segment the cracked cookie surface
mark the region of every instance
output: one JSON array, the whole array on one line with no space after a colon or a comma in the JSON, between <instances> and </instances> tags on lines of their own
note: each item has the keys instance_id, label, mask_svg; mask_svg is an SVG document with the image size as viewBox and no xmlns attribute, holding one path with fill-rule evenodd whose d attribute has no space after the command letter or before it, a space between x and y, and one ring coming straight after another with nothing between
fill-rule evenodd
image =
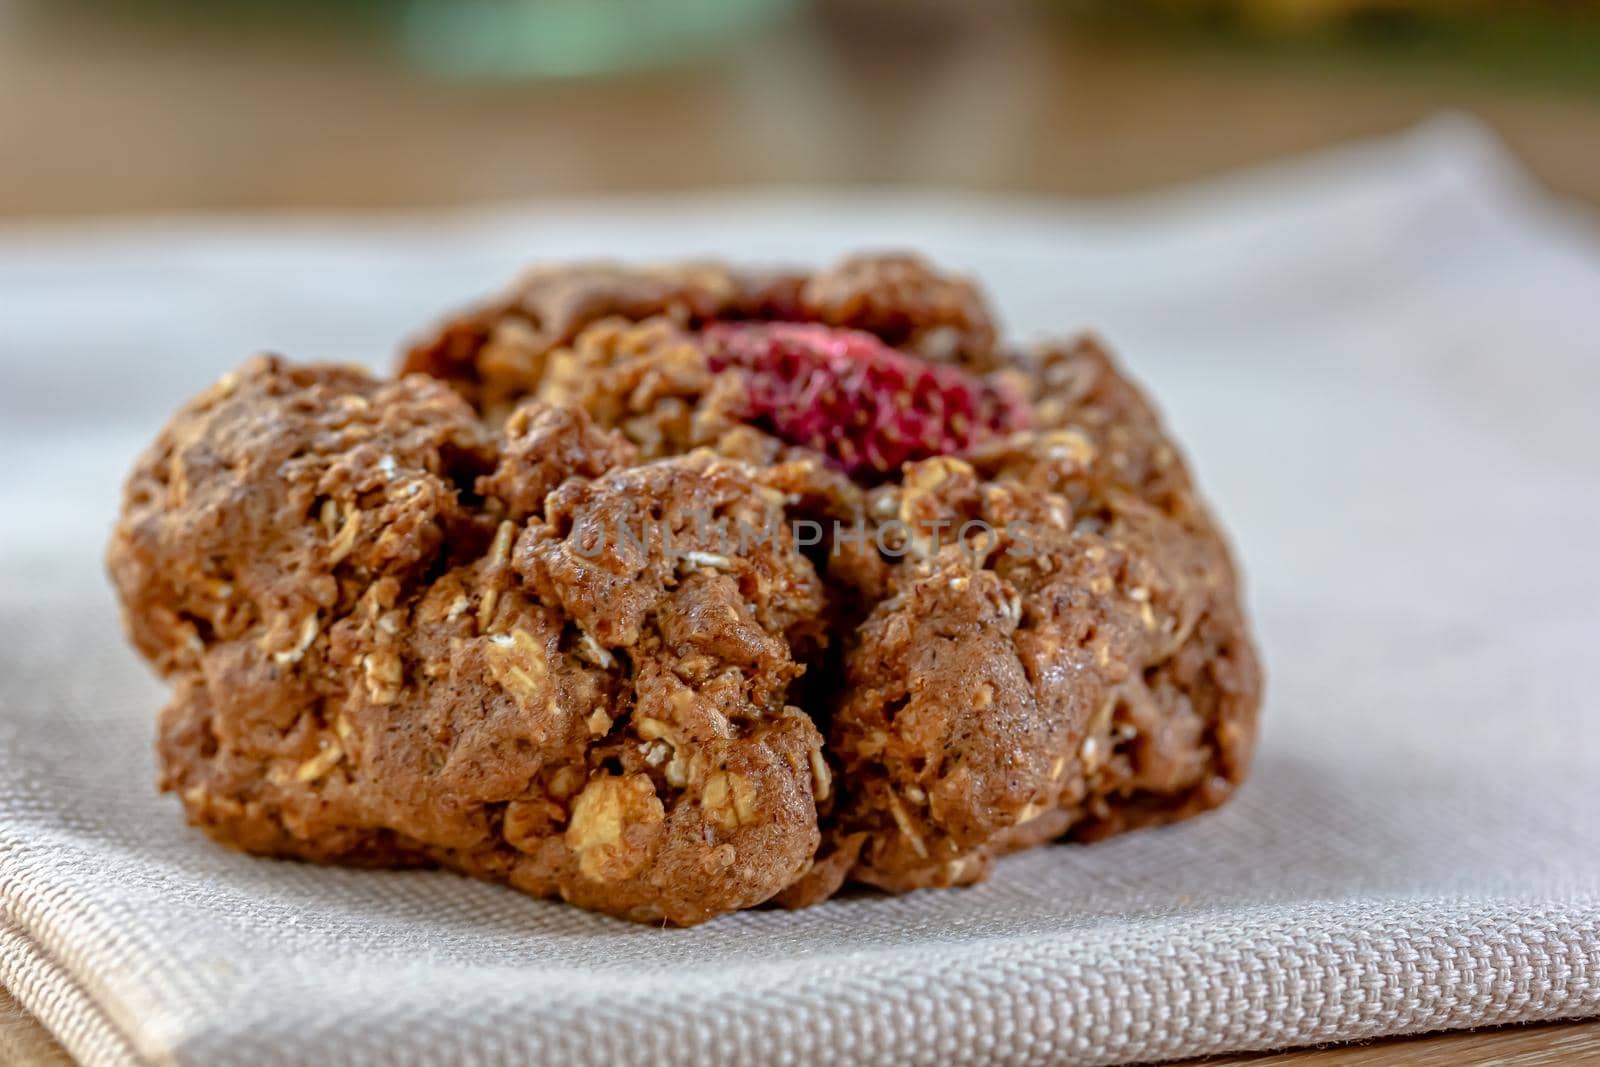
<instances>
[{"instance_id":1,"label":"cracked cookie surface","mask_svg":"<svg viewBox=\"0 0 1600 1067\"><path fill-rule=\"evenodd\" d=\"M1186 816L1222 802L1247 771L1261 683L1227 549L1150 406L1091 340L1027 350L1004 348L976 289L909 256L859 257L819 274L744 274L714 265L645 269L596 266L534 271L503 296L446 323L406 355L403 377L384 382L358 370L257 359L184 406L134 468L107 559L133 643L174 686L159 729L163 783L218 841L259 853L350 863L445 866L634 920L688 924L767 901L801 907L855 882L893 891L978 881L1002 853L1066 836L1085 839Z\"/></svg>"}]
</instances>

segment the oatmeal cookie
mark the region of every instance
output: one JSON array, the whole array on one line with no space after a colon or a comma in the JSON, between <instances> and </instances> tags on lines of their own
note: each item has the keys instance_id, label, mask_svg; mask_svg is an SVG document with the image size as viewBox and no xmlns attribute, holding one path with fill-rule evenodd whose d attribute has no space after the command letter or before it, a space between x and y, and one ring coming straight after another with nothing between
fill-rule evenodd
<instances>
[{"instance_id":1,"label":"oatmeal cookie","mask_svg":"<svg viewBox=\"0 0 1600 1067\"><path fill-rule=\"evenodd\" d=\"M910 256L860 256L818 274L745 274L719 266L542 269L413 346L393 382L351 369L256 359L180 410L132 473L108 558L132 641L175 688L159 729L163 783L214 838L252 852L349 863L445 866L634 920L690 924L761 902L814 904L851 882L897 891L978 881L1002 853L1065 837L1085 840L1187 816L1222 802L1247 772L1261 684L1227 548L1153 410L1092 339L1028 349L1004 346L977 289Z\"/></svg>"}]
</instances>

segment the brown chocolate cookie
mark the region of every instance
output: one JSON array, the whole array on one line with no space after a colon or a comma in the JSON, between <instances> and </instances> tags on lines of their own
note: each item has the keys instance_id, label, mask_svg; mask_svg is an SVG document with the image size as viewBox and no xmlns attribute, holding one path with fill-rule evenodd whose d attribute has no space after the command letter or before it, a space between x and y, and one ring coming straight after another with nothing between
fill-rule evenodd
<instances>
[{"instance_id":1,"label":"brown chocolate cookie","mask_svg":"<svg viewBox=\"0 0 1600 1067\"><path fill-rule=\"evenodd\" d=\"M411 350L396 382L354 370L257 359L187 404L135 466L108 558L134 644L175 686L160 729L163 782L218 841L256 852L359 864L439 864L635 920L689 924L766 901L813 904L851 880L892 890L977 881L999 854L1064 836L1088 838L1186 816L1225 800L1248 765L1261 683L1226 548L1152 410L1092 341L1028 351L1005 348L973 286L902 256L856 258L820 275L741 275L720 267L542 269Z\"/></svg>"}]
</instances>

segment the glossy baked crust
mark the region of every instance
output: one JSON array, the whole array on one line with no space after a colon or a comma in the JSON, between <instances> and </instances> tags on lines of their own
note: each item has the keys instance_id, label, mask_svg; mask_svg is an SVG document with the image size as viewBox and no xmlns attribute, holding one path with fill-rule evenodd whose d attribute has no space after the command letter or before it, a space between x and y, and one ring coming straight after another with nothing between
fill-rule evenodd
<instances>
[{"instance_id":1,"label":"glossy baked crust","mask_svg":"<svg viewBox=\"0 0 1600 1067\"><path fill-rule=\"evenodd\" d=\"M1092 340L1008 350L974 287L910 257L860 257L818 274L741 274L713 264L643 270L589 265L532 272L501 298L453 319L408 353L399 378L259 357L186 405L134 467L108 557L133 642L175 688L159 729L163 782L215 839L250 852L373 865L439 864L630 919L688 924L768 901L805 906L854 881L895 891L981 880L998 854L1066 836L1085 839L1184 817L1222 802L1246 773L1261 683L1225 544L1152 409ZM771 321L866 332L899 352L953 369L950 379L1014 396L1026 419L888 471L848 474L834 456L782 439L750 409L751 371L713 368L712 325Z\"/></svg>"}]
</instances>

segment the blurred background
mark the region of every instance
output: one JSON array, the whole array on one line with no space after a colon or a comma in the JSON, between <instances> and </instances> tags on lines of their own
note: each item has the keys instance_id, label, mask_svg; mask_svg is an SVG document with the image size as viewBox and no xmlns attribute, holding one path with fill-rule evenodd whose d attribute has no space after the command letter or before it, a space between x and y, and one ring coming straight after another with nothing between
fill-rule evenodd
<instances>
[{"instance_id":1,"label":"blurred background","mask_svg":"<svg viewBox=\"0 0 1600 1067\"><path fill-rule=\"evenodd\" d=\"M180 210L387 209L624 190L750 185L903 184L1045 194L1099 195L1143 190L1405 126L1444 109L1470 113L1490 125L1553 190L1600 204L1600 2L1512 0L757 0L0 0L0 218Z\"/></svg>"}]
</instances>

